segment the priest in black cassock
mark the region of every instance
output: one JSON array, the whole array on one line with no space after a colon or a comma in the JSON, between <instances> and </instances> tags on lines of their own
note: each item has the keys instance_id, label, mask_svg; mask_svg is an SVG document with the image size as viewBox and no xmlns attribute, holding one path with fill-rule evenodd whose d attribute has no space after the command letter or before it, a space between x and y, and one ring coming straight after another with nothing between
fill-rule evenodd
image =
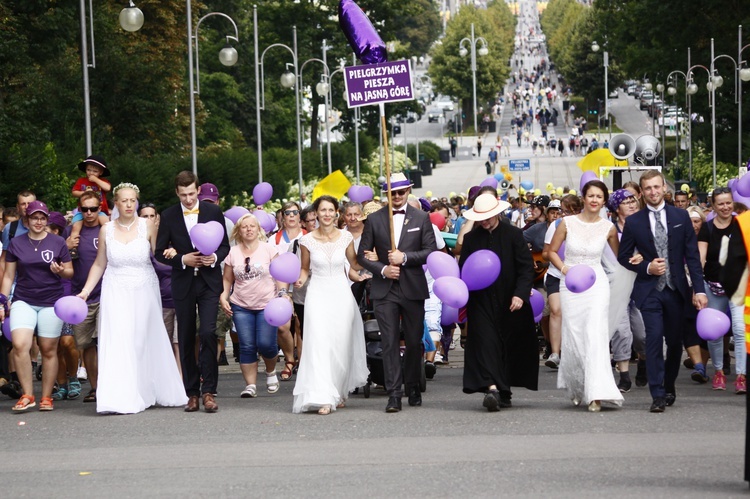
<instances>
[{"instance_id":1,"label":"priest in black cassock","mask_svg":"<svg viewBox=\"0 0 750 499\"><path fill-rule=\"evenodd\" d=\"M465 349L465 364L463 381L465 393L485 393L483 405L490 413L511 406L511 386L518 386L537 391L539 366L538 347L532 309L529 301L534 275L533 259L520 229L500 222L500 215L511 206L489 193L478 195L472 209L464 213L465 218L475 221L475 228L465 235L459 262L461 268L472 253L485 249L495 252L501 260L501 272L496 281L485 289L470 292L467 308L467 337Z\"/></svg>"}]
</instances>

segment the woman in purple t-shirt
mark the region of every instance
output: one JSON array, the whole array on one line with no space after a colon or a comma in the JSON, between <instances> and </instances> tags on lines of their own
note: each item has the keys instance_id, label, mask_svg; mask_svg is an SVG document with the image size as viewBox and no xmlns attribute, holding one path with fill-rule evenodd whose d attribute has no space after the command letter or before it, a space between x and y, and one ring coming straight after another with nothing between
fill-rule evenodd
<instances>
[{"instance_id":1,"label":"woman in purple t-shirt","mask_svg":"<svg viewBox=\"0 0 750 499\"><path fill-rule=\"evenodd\" d=\"M9 316L13 348L12 352L19 380L24 393L13 408L14 411L24 411L36 405L33 389L31 362L29 351L32 345L36 328L40 350L43 358L41 411L53 411L52 391L58 369L57 349L63 323L54 313L54 303L65 294L61 278L70 279L73 275L73 267L66 243L62 237L45 232L50 212L42 201L34 201L28 205L29 232L12 239L6 254L6 266L0 291L0 320L4 320L9 302L8 296L15 278L16 284Z\"/></svg>"}]
</instances>

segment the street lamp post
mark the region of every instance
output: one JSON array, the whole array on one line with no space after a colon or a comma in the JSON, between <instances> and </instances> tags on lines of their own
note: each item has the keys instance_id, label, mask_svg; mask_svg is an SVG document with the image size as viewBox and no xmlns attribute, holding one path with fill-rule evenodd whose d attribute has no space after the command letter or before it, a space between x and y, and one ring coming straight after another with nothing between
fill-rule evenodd
<instances>
[{"instance_id":1,"label":"street lamp post","mask_svg":"<svg viewBox=\"0 0 750 499\"><path fill-rule=\"evenodd\" d=\"M604 79L605 115L605 119L608 126L609 132L609 139L611 142L611 125L609 121L608 102L609 95L608 90L608 68L609 64L608 59L608 51L604 50L603 55ZM598 43L594 41L591 46L592 51L596 53L599 51L600 47Z\"/></svg>"},{"instance_id":2,"label":"street lamp post","mask_svg":"<svg viewBox=\"0 0 750 499\"><path fill-rule=\"evenodd\" d=\"M429 85L432 89L432 81L430 75L422 74L417 77L415 88L420 91L424 89L425 85ZM416 157L417 165L419 165L419 148L418 125L418 119L415 125L416 153Z\"/></svg>"},{"instance_id":3,"label":"street lamp post","mask_svg":"<svg viewBox=\"0 0 750 499\"><path fill-rule=\"evenodd\" d=\"M667 77L667 84L668 86L667 91L668 95L675 97L677 93L676 83L677 81L677 76L682 76L687 87L687 75L681 71L675 70L670 73ZM675 167L675 173L679 172L679 160L680 138L680 118L679 107L675 117L676 150L675 157L676 164ZM686 90L686 106L688 105L689 95ZM688 114L688 121L690 118ZM676 97L675 99L675 105L676 103Z\"/></svg>"},{"instance_id":4,"label":"street lamp post","mask_svg":"<svg viewBox=\"0 0 750 499\"><path fill-rule=\"evenodd\" d=\"M474 125L474 130L477 135L479 134L477 123L477 104L476 81L476 74L477 68L476 59L476 55L485 56L489 53L486 39L482 37L475 37L474 23L471 24L471 38L466 37L461 40L459 44L459 56L464 57L470 53L464 46L465 43L468 43L470 47L473 90L473 103ZM482 46L477 50L476 46L477 42L481 42Z\"/></svg>"},{"instance_id":5,"label":"street lamp post","mask_svg":"<svg viewBox=\"0 0 750 499\"><path fill-rule=\"evenodd\" d=\"M233 19L227 15L222 13L216 12L209 13L200 18L193 34L192 23L191 0L187 0L188 61L189 66L188 70L189 84L190 108L191 148L192 170L194 174L197 174L197 142L195 108L195 95L200 94L199 51L199 46L198 31L201 23L206 19L213 16L219 16L228 19L234 28L235 36L226 35L227 45L220 51L219 58L220 62L226 66L232 66L237 62L238 56L237 51L228 43L230 39L238 42L238 31L237 26ZM195 60L193 54L193 42L195 45Z\"/></svg>"},{"instance_id":6,"label":"street lamp post","mask_svg":"<svg viewBox=\"0 0 750 499\"><path fill-rule=\"evenodd\" d=\"M325 125L327 149L327 157L328 175L332 172L331 158L330 129L329 122L330 106L331 106L329 90L330 90L330 83L327 83L328 87L324 92ZM331 45L327 45L325 38L322 43L323 64L324 64L327 74L329 71L327 61L327 51L333 47ZM319 96L320 92L318 92Z\"/></svg>"},{"instance_id":7,"label":"street lamp post","mask_svg":"<svg viewBox=\"0 0 750 499\"><path fill-rule=\"evenodd\" d=\"M656 91L660 93L660 99L662 103L662 121L660 127L660 132L662 155L662 168L666 168L666 157L665 144L666 134L665 130L664 101L664 94L665 86L661 83L656 84Z\"/></svg>"},{"instance_id":8,"label":"street lamp post","mask_svg":"<svg viewBox=\"0 0 750 499\"><path fill-rule=\"evenodd\" d=\"M89 68L96 69L94 29L93 24L93 0L88 0L89 28L90 36L87 32L86 19L86 0L80 0L81 55L84 108L84 116L86 156L90 156L93 150L92 143L92 132L90 99ZM126 31L133 32L137 31L143 26L144 18L142 11L130 0L129 5L120 12L119 21L121 28ZM89 62L89 36L91 44L90 57Z\"/></svg>"}]
</instances>

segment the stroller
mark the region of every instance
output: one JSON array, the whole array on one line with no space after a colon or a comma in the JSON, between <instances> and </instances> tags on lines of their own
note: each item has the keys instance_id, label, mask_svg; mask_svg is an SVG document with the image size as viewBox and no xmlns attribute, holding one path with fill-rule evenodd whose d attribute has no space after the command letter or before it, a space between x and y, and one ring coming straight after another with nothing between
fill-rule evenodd
<instances>
[{"instance_id":1,"label":"stroller","mask_svg":"<svg viewBox=\"0 0 750 499\"><path fill-rule=\"evenodd\" d=\"M369 280L362 283L354 283L353 290L356 299L359 305L363 320L366 349L366 354L367 366L370 372L367 382L363 388L363 393L365 398L369 398L371 393L371 387L373 384L381 386L385 385L384 369L383 364L381 340L381 335L378 323L374 316L373 304L369 298ZM421 393L426 391L426 377L424 367L424 362L422 362L419 385ZM401 358L403 366L403 349ZM353 393L357 394L360 390L358 389Z\"/></svg>"}]
</instances>

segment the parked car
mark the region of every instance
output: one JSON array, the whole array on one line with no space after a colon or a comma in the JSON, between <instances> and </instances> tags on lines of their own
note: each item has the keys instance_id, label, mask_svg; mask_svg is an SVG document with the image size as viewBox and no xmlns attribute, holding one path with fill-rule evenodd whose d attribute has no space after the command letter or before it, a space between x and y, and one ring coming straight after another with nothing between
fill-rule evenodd
<instances>
[{"instance_id":1,"label":"parked car","mask_svg":"<svg viewBox=\"0 0 750 499\"><path fill-rule=\"evenodd\" d=\"M609 93L609 98L614 99L619 98L619 93L617 89L615 89Z\"/></svg>"},{"instance_id":2,"label":"parked car","mask_svg":"<svg viewBox=\"0 0 750 499\"><path fill-rule=\"evenodd\" d=\"M453 102L450 97L444 96L439 96L436 100L434 104L439 108L444 111L454 111L455 107Z\"/></svg>"},{"instance_id":3,"label":"parked car","mask_svg":"<svg viewBox=\"0 0 750 499\"><path fill-rule=\"evenodd\" d=\"M648 106L654 98L654 96L653 92L649 91L644 91L641 93L639 106L640 110L646 110Z\"/></svg>"},{"instance_id":4,"label":"parked car","mask_svg":"<svg viewBox=\"0 0 750 499\"><path fill-rule=\"evenodd\" d=\"M441 109L437 108L433 108L429 110L427 114L429 123L437 123L443 115L443 111Z\"/></svg>"},{"instance_id":5,"label":"parked car","mask_svg":"<svg viewBox=\"0 0 750 499\"><path fill-rule=\"evenodd\" d=\"M663 108L663 103L659 97L653 99L653 101L648 104L647 109L648 114L652 117L654 116L658 116Z\"/></svg>"}]
</instances>

